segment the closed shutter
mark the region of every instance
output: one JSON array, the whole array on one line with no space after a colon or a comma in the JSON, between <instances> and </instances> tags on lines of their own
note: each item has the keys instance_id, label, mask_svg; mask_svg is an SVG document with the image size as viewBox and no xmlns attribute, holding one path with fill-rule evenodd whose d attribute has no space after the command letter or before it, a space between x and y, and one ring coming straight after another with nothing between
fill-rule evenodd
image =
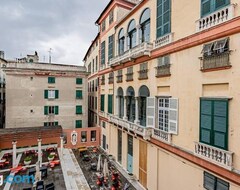
<instances>
[{"instance_id":1,"label":"closed shutter","mask_svg":"<svg viewBox=\"0 0 240 190\"><path fill-rule=\"evenodd\" d=\"M101 95L101 111L105 112L104 111L104 103L105 105L104 101L105 99L105 95Z\"/></svg>"},{"instance_id":2,"label":"closed shutter","mask_svg":"<svg viewBox=\"0 0 240 190\"><path fill-rule=\"evenodd\" d=\"M48 122L44 122L44 126L47 127L48 126Z\"/></svg>"},{"instance_id":3,"label":"closed shutter","mask_svg":"<svg viewBox=\"0 0 240 190\"><path fill-rule=\"evenodd\" d=\"M76 128L82 128L82 120L76 120L75 125Z\"/></svg>"},{"instance_id":4,"label":"closed shutter","mask_svg":"<svg viewBox=\"0 0 240 190\"><path fill-rule=\"evenodd\" d=\"M147 97L147 114L146 112L147 119L146 123L147 125L145 126L155 128L155 112L156 102L155 104L156 98L154 97Z\"/></svg>"},{"instance_id":5,"label":"closed shutter","mask_svg":"<svg viewBox=\"0 0 240 190\"><path fill-rule=\"evenodd\" d=\"M178 134L178 99L174 98L169 98L169 133L176 134Z\"/></svg>"},{"instance_id":6,"label":"closed shutter","mask_svg":"<svg viewBox=\"0 0 240 190\"><path fill-rule=\"evenodd\" d=\"M215 0L201 0L201 15L202 17L212 12L213 2Z\"/></svg>"},{"instance_id":7,"label":"closed shutter","mask_svg":"<svg viewBox=\"0 0 240 190\"><path fill-rule=\"evenodd\" d=\"M113 110L112 112L113 108L113 104L112 106L113 102L113 95L108 95L108 113L111 113L112 114Z\"/></svg>"},{"instance_id":8,"label":"closed shutter","mask_svg":"<svg viewBox=\"0 0 240 190\"><path fill-rule=\"evenodd\" d=\"M214 100L214 105L213 126L213 145L217 147L222 148L226 150L228 149L228 142L227 144L228 138L228 101L220 101L216 100L215 102Z\"/></svg>"},{"instance_id":9,"label":"closed shutter","mask_svg":"<svg viewBox=\"0 0 240 190\"><path fill-rule=\"evenodd\" d=\"M55 83L55 77L48 77L48 83L51 84Z\"/></svg>"},{"instance_id":10,"label":"closed shutter","mask_svg":"<svg viewBox=\"0 0 240 190\"><path fill-rule=\"evenodd\" d=\"M82 78L76 78L76 84L82 84Z\"/></svg>"},{"instance_id":11,"label":"closed shutter","mask_svg":"<svg viewBox=\"0 0 240 190\"><path fill-rule=\"evenodd\" d=\"M201 100L200 109L200 142L206 143L207 144L211 144L211 135L212 117L212 101L208 100Z\"/></svg>"},{"instance_id":12,"label":"closed shutter","mask_svg":"<svg viewBox=\"0 0 240 190\"><path fill-rule=\"evenodd\" d=\"M44 115L48 115L48 106L44 106Z\"/></svg>"},{"instance_id":13,"label":"closed shutter","mask_svg":"<svg viewBox=\"0 0 240 190\"><path fill-rule=\"evenodd\" d=\"M48 99L48 90L44 90L44 98L47 99Z\"/></svg>"},{"instance_id":14,"label":"closed shutter","mask_svg":"<svg viewBox=\"0 0 240 190\"><path fill-rule=\"evenodd\" d=\"M82 90L77 90L76 93L76 98L78 99L82 99Z\"/></svg>"},{"instance_id":15,"label":"closed shutter","mask_svg":"<svg viewBox=\"0 0 240 190\"><path fill-rule=\"evenodd\" d=\"M219 9L229 4L230 4L230 0L216 0L215 3L215 10Z\"/></svg>"},{"instance_id":16,"label":"closed shutter","mask_svg":"<svg viewBox=\"0 0 240 190\"><path fill-rule=\"evenodd\" d=\"M108 53L108 60L109 60L113 57L114 45L114 35L113 35L109 36Z\"/></svg>"},{"instance_id":17,"label":"closed shutter","mask_svg":"<svg viewBox=\"0 0 240 190\"><path fill-rule=\"evenodd\" d=\"M55 106L55 113L54 111L55 115L57 115L59 114L59 106Z\"/></svg>"},{"instance_id":18,"label":"closed shutter","mask_svg":"<svg viewBox=\"0 0 240 190\"><path fill-rule=\"evenodd\" d=\"M56 122L58 121L54 122L54 126L58 126L58 122Z\"/></svg>"},{"instance_id":19,"label":"closed shutter","mask_svg":"<svg viewBox=\"0 0 240 190\"><path fill-rule=\"evenodd\" d=\"M171 29L171 0L157 0L157 38L158 38L168 33L170 33Z\"/></svg>"},{"instance_id":20,"label":"closed shutter","mask_svg":"<svg viewBox=\"0 0 240 190\"><path fill-rule=\"evenodd\" d=\"M59 97L59 90L55 90L55 99L58 99Z\"/></svg>"},{"instance_id":21,"label":"closed shutter","mask_svg":"<svg viewBox=\"0 0 240 190\"><path fill-rule=\"evenodd\" d=\"M105 42L104 40L101 44L101 63L102 65L105 64Z\"/></svg>"}]
</instances>

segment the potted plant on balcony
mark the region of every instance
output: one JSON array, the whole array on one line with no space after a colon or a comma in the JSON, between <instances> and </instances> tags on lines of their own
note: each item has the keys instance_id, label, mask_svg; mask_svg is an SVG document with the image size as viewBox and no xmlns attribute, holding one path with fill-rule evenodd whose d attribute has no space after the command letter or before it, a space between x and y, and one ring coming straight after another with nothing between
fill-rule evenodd
<instances>
[{"instance_id":1,"label":"potted plant on balcony","mask_svg":"<svg viewBox=\"0 0 240 190\"><path fill-rule=\"evenodd\" d=\"M92 141L95 142L96 138L92 137L94 138L91 138Z\"/></svg>"},{"instance_id":2,"label":"potted plant on balcony","mask_svg":"<svg viewBox=\"0 0 240 190\"><path fill-rule=\"evenodd\" d=\"M81 140L82 142L86 142L86 135L82 135Z\"/></svg>"},{"instance_id":3,"label":"potted plant on balcony","mask_svg":"<svg viewBox=\"0 0 240 190\"><path fill-rule=\"evenodd\" d=\"M48 160L51 161L53 160L55 156L53 154L49 154L48 156Z\"/></svg>"},{"instance_id":4,"label":"potted plant on balcony","mask_svg":"<svg viewBox=\"0 0 240 190\"><path fill-rule=\"evenodd\" d=\"M26 158L25 156L24 163L26 165L30 165L31 163L32 157L31 156L27 156Z\"/></svg>"}]
</instances>

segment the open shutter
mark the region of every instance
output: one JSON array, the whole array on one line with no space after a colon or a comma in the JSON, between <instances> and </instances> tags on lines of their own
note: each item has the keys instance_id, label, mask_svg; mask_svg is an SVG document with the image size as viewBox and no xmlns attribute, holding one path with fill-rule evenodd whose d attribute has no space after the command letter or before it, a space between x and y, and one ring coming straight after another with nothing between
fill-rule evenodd
<instances>
[{"instance_id":1,"label":"open shutter","mask_svg":"<svg viewBox=\"0 0 240 190\"><path fill-rule=\"evenodd\" d=\"M48 115L48 106L44 106L44 115Z\"/></svg>"},{"instance_id":2,"label":"open shutter","mask_svg":"<svg viewBox=\"0 0 240 190\"><path fill-rule=\"evenodd\" d=\"M48 90L44 90L44 98L47 99L48 99Z\"/></svg>"},{"instance_id":3,"label":"open shutter","mask_svg":"<svg viewBox=\"0 0 240 190\"><path fill-rule=\"evenodd\" d=\"M59 90L55 90L55 99L58 99L59 97Z\"/></svg>"},{"instance_id":4,"label":"open shutter","mask_svg":"<svg viewBox=\"0 0 240 190\"><path fill-rule=\"evenodd\" d=\"M147 111L146 113L147 119L146 123L148 128L149 127L155 128L155 109L156 103L155 105L156 98L154 97L147 97Z\"/></svg>"},{"instance_id":5,"label":"open shutter","mask_svg":"<svg viewBox=\"0 0 240 190\"><path fill-rule=\"evenodd\" d=\"M170 98L169 101L169 133L176 134L178 134L178 99L174 98Z\"/></svg>"},{"instance_id":6,"label":"open shutter","mask_svg":"<svg viewBox=\"0 0 240 190\"><path fill-rule=\"evenodd\" d=\"M163 24L163 29L162 27L163 31L162 34L164 35L170 32L171 28L171 5L170 0L167 0L163 1L163 22L162 20Z\"/></svg>"},{"instance_id":7,"label":"open shutter","mask_svg":"<svg viewBox=\"0 0 240 190\"><path fill-rule=\"evenodd\" d=\"M59 106L55 106L55 115L58 115L59 113Z\"/></svg>"}]
</instances>

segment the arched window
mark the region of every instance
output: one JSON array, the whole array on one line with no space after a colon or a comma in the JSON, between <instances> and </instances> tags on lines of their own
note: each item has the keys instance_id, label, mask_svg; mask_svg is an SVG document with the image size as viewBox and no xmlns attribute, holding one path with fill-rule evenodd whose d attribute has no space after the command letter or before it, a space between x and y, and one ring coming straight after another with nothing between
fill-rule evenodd
<instances>
[{"instance_id":1,"label":"arched window","mask_svg":"<svg viewBox=\"0 0 240 190\"><path fill-rule=\"evenodd\" d=\"M140 38L142 43L145 42L149 42L150 40L150 9L148 8L146 8L143 12L140 19L140 27L141 25L140 32Z\"/></svg>"},{"instance_id":2,"label":"arched window","mask_svg":"<svg viewBox=\"0 0 240 190\"><path fill-rule=\"evenodd\" d=\"M137 30L136 29L136 23L134 19L130 21L128 28L128 45L129 49L130 49L136 46L136 39L137 41L136 36L137 38L136 34Z\"/></svg>"},{"instance_id":3,"label":"arched window","mask_svg":"<svg viewBox=\"0 0 240 190\"><path fill-rule=\"evenodd\" d=\"M118 101L118 114L120 118L123 118L124 114L124 97L123 90L120 86L117 91Z\"/></svg>"},{"instance_id":4,"label":"arched window","mask_svg":"<svg viewBox=\"0 0 240 190\"><path fill-rule=\"evenodd\" d=\"M146 126L146 112L147 108L146 107L147 97L151 96L150 95L150 94L149 90L147 86L144 85L140 87L139 92L139 109L138 107L139 113L139 117L140 125L142 126Z\"/></svg>"},{"instance_id":5,"label":"arched window","mask_svg":"<svg viewBox=\"0 0 240 190\"><path fill-rule=\"evenodd\" d=\"M134 122L135 118L135 92L133 88L134 87L129 86L131 87L128 87L126 95L127 97L126 101L128 102L126 102L127 108L127 117L128 121Z\"/></svg>"},{"instance_id":6,"label":"arched window","mask_svg":"<svg viewBox=\"0 0 240 190\"><path fill-rule=\"evenodd\" d=\"M123 28L119 31L118 40L118 49L119 53L118 51L119 55L120 55L124 53L124 40L125 42L124 32Z\"/></svg>"}]
</instances>

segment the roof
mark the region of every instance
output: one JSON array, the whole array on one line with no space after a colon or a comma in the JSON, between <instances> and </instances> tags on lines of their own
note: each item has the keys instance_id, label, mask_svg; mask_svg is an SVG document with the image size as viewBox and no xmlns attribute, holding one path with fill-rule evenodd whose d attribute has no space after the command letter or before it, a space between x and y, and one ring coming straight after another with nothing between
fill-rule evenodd
<instances>
[{"instance_id":1,"label":"roof","mask_svg":"<svg viewBox=\"0 0 240 190\"><path fill-rule=\"evenodd\" d=\"M99 24L99 22L102 17L107 10L115 0L110 0L110 1L103 11L102 12L96 21L95 24ZM136 3L131 2L127 0L121 0L121 1L134 5L136 5Z\"/></svg>"},{"instance_id":2,"label":"roof","mask_svg":"<svg viewBox=\"0 0 240 190\"><path fill-rule=\"evenodd\" d=\"M101 33L98 33L94 40L93 40L86 53L84 57L83 61L85 61L89 52L90 51L92 46L98 38L100 34Z\"/></svg>"},{"instance_id":3,"label":"roof","mask_svg":"<svg viewBox=\"0 0 240 190\"><path fill-rule=\"evenodd\" d=\"M4 59L0 58L0 61L7 63L8 62Z\"/></svg>"}]
</instances>

